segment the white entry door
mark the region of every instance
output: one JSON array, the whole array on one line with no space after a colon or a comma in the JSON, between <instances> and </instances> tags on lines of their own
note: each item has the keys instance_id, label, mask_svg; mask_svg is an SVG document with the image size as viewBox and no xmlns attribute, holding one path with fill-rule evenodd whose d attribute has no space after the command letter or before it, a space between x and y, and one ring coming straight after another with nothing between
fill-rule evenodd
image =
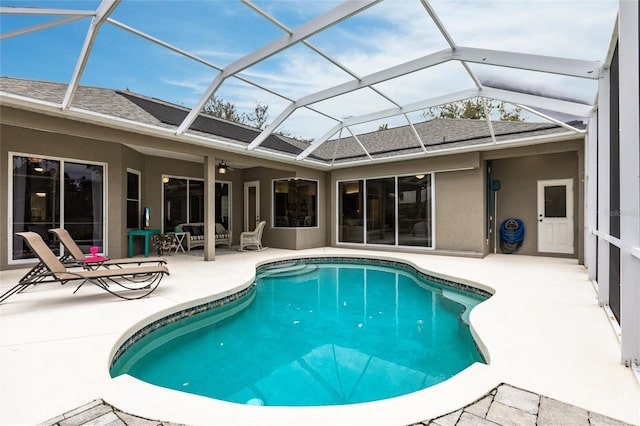
<instances>
[{"instance_id":1,"label":"white entry door","mask_svg":"<svg viewBox=\"0 0 640 426\"><path fill-rule=\"evenodd\" d=\"M556 180L538 180L538 251L552 253L566 253L570 254L574 253L573 207L573 179L560 179Z\"/></svg>"},{"instance_id":2,"label":"white entry door","mask_svg":"<svg viewBox=\"0 0 640 426\"><path fill-rule=\"evenodd\" d=\"M260 182L258 181L244 182L244 231L254 231L260 220Z\"/></svg>"}]
</instances>

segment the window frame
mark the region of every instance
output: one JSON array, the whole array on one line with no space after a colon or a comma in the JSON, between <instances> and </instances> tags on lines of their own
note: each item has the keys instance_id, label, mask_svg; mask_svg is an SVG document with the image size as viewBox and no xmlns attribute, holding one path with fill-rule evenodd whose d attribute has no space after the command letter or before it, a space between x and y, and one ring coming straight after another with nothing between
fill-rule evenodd
<instances>
[{"instance_id":1,"label":"window frame","mask_svg":"<svg viewBox=\"0 0 640 426\"><path fill-rule=\"evenodd\" d=\"M161 189L161 233L174 232L173 228L169 230L165 229L165 195L163 178L176 179L183 179L187 180L187 204L187 220L190 215L189 188L189 180L197 181L205 183L205 178L199 178L166 174L162 174L160 179ZM233 225L233 185L231 180L219 180L215 179L215 184L219 184L223 185L226 184L229 186L228 193L229 200L228 207L229 227L227 230L230 235L232 233ZM206 190L206 183L205 185L205 192Z\"/></svg>"},{"instance_id":2,"label":"window frame","mask_svg":"<svg viewBox=\"0 0 640 426\"><path fill-rule=\"evenodd\" d=\"M127 178L127 190L125 196L125 203L127 204L126 208L128 209L128 205L129 201L137 201L138 205L137 212L137 226L134 228L129 227L127 222L126 225L128 230L133 229L141 229L141 225L142 217L141 218L142 210L142 189L141 180L142 176L140 171L130 168L126 168ZM128 174L131 174L137 175L138 179L138 199L133 199L128 197ZM128 217L126 220L128 221Z\"/></svg>"},{"instance_id":3,"label":"window frame","mask_svg":"<svg viewBox=\"0 0 640 426\"><path fill-rule=\"evenodd\" d=\"M276 178L271 180L270 192L271 194L271 206L270 210L271 228L274 229L318 229L320 226L320 208L319 208L321 200L320 193L320 184L318 179L306 178L304 177L294 176L292 177ZM276 216L275 207L276 209L275 183L280 181L303 181L316 183L316 198L314 211L316 220L314 226L276 226Z\"/></svg>"},{"instance_id":4,"label":"window frame","mask_svg":"<svg viewBox=\"0 0 640 426\"><path fill-rule=\"evenodd\" d=\"M435 172L428 172L407 173L391 175L359 177L340 179L336 179L335 184L335 227L334 232L336 246L352 247L355 248L362 247L407 249L421 251L433 251L436 247L436 213ZM413 175L430 175L431 219L431 246L423 246L403 245L399 244L399 231L398 216L399 208L397 200L394 204L395 218L395 245L370 243L367 238L368 220L367 198L368 194L367 181L369 180L394 178L395 195L396 201L398 196L399 178ZM363 243L349 242L340 241L340 216L341 212L338 207L340 204L340 184L344 182L355 182L353 181L362 182L363 194Z\"/></svg>"},{"instance_id":5,"label":"window frame","mask_svg":"<svg viewBox=\"0 0 640 426\"><path fill-rule=\"evenodd\" d=\"M108 163L96 161L65 157L13 151L9 151L7 157L8 164L7 171L7 187L8 191L7 210L7 265L18 265L31 264L38 261L37 257L22 259L13 259L13 223L14 219L13 215L14 199L13 174L13 165L14 157L32 157L60 162L61 168L61 175L64 176L64 163L68 162L79 164L95 165L103 167L103 181L102 188L103 224L102 228L103 236L103 245L104 253L108 253L108 222L109 222L107 205L108 195ZM65 207L64 178L59 180L60 202L60 226L64 228Z\"/></svg>"}]
</instances>

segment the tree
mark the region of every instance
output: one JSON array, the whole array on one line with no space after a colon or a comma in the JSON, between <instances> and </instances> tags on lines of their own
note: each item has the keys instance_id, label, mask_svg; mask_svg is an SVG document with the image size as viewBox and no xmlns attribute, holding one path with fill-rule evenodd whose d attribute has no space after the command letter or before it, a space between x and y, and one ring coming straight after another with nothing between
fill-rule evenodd
<instances>
[{"instance_id":1,"label":"tree","mask_svg":"<svg viewBox=\"0 0 640 426\"><path fill-rule=\"evenodd\" d=\"M431 107L425 110L422 115L427 119L442 118L484 119L486 119L485 111L482 100L478 98L449 103L435 107ZM525 118L521 116L521 107L510 108L503 102L488 100L486 102L487 109L490 116L495 112L501 121L524 121Z\"/></svg>"},{"instance_id":2,"label":"tree","mask_svg":"<svg viewBox=\"0 0 640 426\"><path fill-rule=\"evenodd\" d=\"M233 102L224 100L214 95L203 107L203 112L223 119L235 122L252 126L262 130L267 122L268 116L268 110L269 106L261 103L257 101L253 113L239 113L236 106Z\"/></svg>"},{"instance_id":3,"label":"tree","mask_svg":"<svg viewBox=\"0 0 640 426\"><path fill-rule=\"evenodd\" d=\"M203 107L203 112L221 118L231 121L242 123L242 117L238 114L236 105L229 101L225 101L219 98L214 95Z\"/></svg>"},{"instance_id":4,"label":"tree","mask_svg":"<svg viewBox=\"0 0 640 426\"><path fill-rule=\"evenodd\" d=\"M268 111L269 105L263 104L257 101L252 113L238 113L236 105L232 102L223 100L214 95L205 105L203 108L204 113L235 122L247 125L263 130L268 119ZM281 129L273 133L274 134L290 138L309 144L314 140L308 139L293 135L287 129Z\"/></svg>"},{"instance_id":5,"label":"tree","mask_svg":"<svg viewBox=\"0 0 640 426\"><path fill-rule=\"evenodd\" d=\"M251 124L253 126L261 130L263 130L268 118L268 111L269 105L265 105L257 101L254 108L254 112L250 114L243 114L243 118L245 119L245 123Z\"/></svg>"}]
</instances>

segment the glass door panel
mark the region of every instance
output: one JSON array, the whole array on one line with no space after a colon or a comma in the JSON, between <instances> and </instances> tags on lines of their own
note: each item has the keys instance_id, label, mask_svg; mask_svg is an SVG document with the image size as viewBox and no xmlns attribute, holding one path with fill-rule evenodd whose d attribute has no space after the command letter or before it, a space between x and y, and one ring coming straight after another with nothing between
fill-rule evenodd
<instances>
[{"instance_id":1,"label":"glass door panel","mask_svg":"<svg viewBox=\"0 0 640 426\"><path fill-rule=\"evenodd\" d=\"M103 166L99 165L64 162L64 226L84 253L89 253L89 248L96 245L100 252L104 252L104 238L103 234L104 224L104 210L103 201L104 175Z\"/></svg>"},{"instance_id":2,"label":"glass door panel","mask_svg":"<svg viewBox=\"0 0 640 426\"><path fill-rule=\"evenodd\" d=\"M395 178L372 179L367 180L367 211L366 244L373 244L396 245L395 234Z\"/></svg>"},{"instance_id":3,"label":"glass door panel","mask_svg":"<svg viewBox=\"0 0 640 426\"><path fill-rule=\"evenodd\" d=\"M60 227L60 175L61 161L51 160L32 157L13 156L13 192L12 197L13 209L13 217L12 232L32 231L38 233L56 254L60 254L59 244L55 243L52 234L47 231L52 228ZM14 236L12 260L33 258L34 256L21 238Z\"/></svg>"},{"instance_id":4,"label":"glass door panel","mask_svg":"<svg viewBox=\"0 0 640 426\"><path fill-rule=\"evenodd\" d=\"M430 219L431 211L431 175L419 175L417 176L403 176L398 178L398 230L399 245L428 247L431 246L431 223Z\"/></svg>"},{"instance_id":5,"label":"glass door panel","mask_svg":"<svg viewBox=\"0 0 640 426\"><path fill-rule=\"evenodd\" d=\"M364 243L364 181L358 180L356 181L339 182L338 187L338 207L339 215L338 224L339 228L338 239L339 242Z\"/></svg>"}]
</instances>

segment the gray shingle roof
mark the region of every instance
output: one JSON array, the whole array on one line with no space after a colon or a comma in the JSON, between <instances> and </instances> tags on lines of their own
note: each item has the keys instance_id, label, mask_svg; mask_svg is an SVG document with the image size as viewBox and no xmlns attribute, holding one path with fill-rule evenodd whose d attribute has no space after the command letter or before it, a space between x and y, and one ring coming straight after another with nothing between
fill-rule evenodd
<instances>
[{"instance_id":1,"label":"gray shingle roof","mask_svg":"<svg viewBox=\"0 0 640 426\"><path fill-rule=\"evenodd\" d=\"M84 86L79 86L74 97L73 107L113 117L164 128L176 129L189 110L184 107L131 92ZM329 140L316 149L310 158L327 163L334 161L338 163L367 158L360 142L373 158L384 158L400 154L419 153L423 151L410 125L358 135L359 142L353 137ZM471 146L492 142L486 121L462 119L435 119L413 125L427 151L435 151L452 147ZM220 140L245 147L259 134L259 130L242 124L227 121L202 113L187 132ZM61 105L67 88L67 84L7 77L0 77L0 91ZM493 122L496 141L502 141L567 132L561 126L550 123L516 122ZM307 142L272 134L260 148L294 157L308 147Z\"/></svg>"}]
</instances>

